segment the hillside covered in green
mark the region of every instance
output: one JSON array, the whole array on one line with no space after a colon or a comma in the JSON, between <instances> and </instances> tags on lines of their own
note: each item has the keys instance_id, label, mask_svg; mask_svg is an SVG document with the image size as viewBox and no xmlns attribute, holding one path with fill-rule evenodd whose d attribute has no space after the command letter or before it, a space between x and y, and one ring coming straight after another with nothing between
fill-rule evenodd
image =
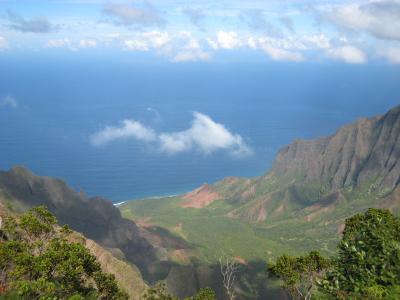
<instances>
[{"instance_id":1,"label":"hillside covered in green","mask_svg":"<svg viewBox=\"0 0 400 300\"><path fill-rule=\"evenodd\" d=\"M389 111L385 115L367 119L361 119L340 129L332 136L311 140L298 140L280 150L270 172L256 178L227 178L211 185L206 184L190 193L179 196L126 202L119 207L124 217L131 219L149 230L163 230L187 242L190 248L169 250L170 259L182 263L197 262L212 263L223 253L229 253L243 263L277 257L283 253L298 254L317 249L327 256L334 253L344 227L345 219L356 213L364 211L370 207L386 208L398 213L400 205L400 106Z\"/></svg>"}]
</instances>

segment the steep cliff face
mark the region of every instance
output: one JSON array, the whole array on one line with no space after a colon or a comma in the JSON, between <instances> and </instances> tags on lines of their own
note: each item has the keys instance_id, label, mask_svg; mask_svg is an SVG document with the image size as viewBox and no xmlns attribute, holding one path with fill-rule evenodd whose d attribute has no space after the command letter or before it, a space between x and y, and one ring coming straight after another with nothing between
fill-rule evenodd
<instances>
[{"instance_id":1,"label":"steep cliff face","mask_svg":"<svg viewBox=\"0 0 400 300\"><path fill-rule=\"evenodd\" d=\"M331 136L310 140L297 140L279 151L271 170L263 176L249 180L237 179L232 178L223 180L211 186L210 191L217 191L223 196L225 201L234 206L229 216L242 218L255 222L264 222L282 216L287 219L297 216L299 212L307 215L306 220L312 220L318 215L329 215L339 206L349 202L352 206L349 213L364 209L366 205L384 207L395 210L400 207L397 195L400 189L400 105L381 116L360 119L354 123L343 127Z\"/></svg>"},{"instance_id":2,"label":"steep cliff face","mask_svg":"<svg viewBox=\"0 0 400 300\"><path fill-rule=\"evenodd\" d=\"M0 172L0 194L3 198L9 201L13 208L21 212L30 207L43 204L47 206L51 212L55 215L61 224L68 224L75 230L94 240L103 246L117 253L123 258L138 266L145 276L150 267L157 259L154 249L150 243L142 236L141 231L133 221L122 218L118 209L110 202L100 197L88 198L83 193L78 193L69 187L61 180L47 177L40 177L33 174L27 170L21 167L15 167L6 172Z\"/></svg>"},{"instance_id":3,"label":"steep cliff face","mask_svg":"<svg viewBox=\"0 0 400 300\"><path fill-rule=\"evenodd\" d=\"M346 187L358 187L370 183L374 183L376 189L393 191L400 182L400 105L382 116L366 119L361 119L353 124L341 128L332 136L309 141L299 140L284 148L278 154L271 173L278 177L297 176L300 183L316 182L325 183L332 191Z\"/></svg>"}]
</instances>

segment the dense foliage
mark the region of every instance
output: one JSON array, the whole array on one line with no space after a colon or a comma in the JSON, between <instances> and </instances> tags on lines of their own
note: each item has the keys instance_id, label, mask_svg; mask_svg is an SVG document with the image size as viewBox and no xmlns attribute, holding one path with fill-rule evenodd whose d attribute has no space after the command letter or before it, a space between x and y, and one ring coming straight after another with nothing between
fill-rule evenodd
<instances>
[{"instance_id":1,"label":"dense foliage","mask_svg":"<svg viewBox=\"0 0 400 300\"><path fill-rule=\"evenodd\" d=\"M329 261L323 257L317 252L313 251L307 255L298 257L294 257L287 255L283 255L277 258L276 264L270 264L269 269L270 273L282 279L285 287L295 299L310 299L313 291L315 290L316 284L316 279L321 277L324 271L329 265Z\"/></svg>"},{"instance_id":2,"label":"dense foliage","mask_svg":"<svg viewBox=\"0 0 400 300\"><path fill-rule=\"evenodd\" d=\"M400 299L400 219L392 214L387 210L371 209L363 214L357 214L346 220L342 239L338 246L338 253L336 257L332 258L330 263L316 252L300 257L294 257L283 255L278 258L275 264L271 264L269 268L270 273L283 280L285 286L295 299L325 298L342 299ZM314 289L314 295L302 291L313 290L314 285L319 285L319 293Z\"/></svg>"},{"instance_id":3,"label":"dense foliage","mask_svg":"<svg viewBox=\"0 0 400 300\"><path fill-rule=\"evenodd\" d=\"M346 226L344 231L342 240L338 246L338 256L333 259L333 268L328 271L325 279L322 283L323 290L332 295L338 298L347 298L351 297L363 299L370 297L379 298L400 297L400 219L386 210L374 209L370 209L364 214L358 214L346 220Z\"/></svg>"},{"instance_id":4,"label":"dense foliage","mask_svg":"<svg viewBox=\"0 0 400 300\"><path fill-rule=\"evenodd\" d=\"M163 284L157 284L153 287L148 289L144 294L143 299L146 300L177 300L178 298L169 294L166 289L165 285ZM216 296L214 291L210 288L201 288L197 294L191 297L185 298L185 300L216 300Z\"/></svg>"},{"instance_id":5,"label":"dense foliage","mask_svg":"<svg viewBox=\"0 0 400 300\"><path fill-rule=\"evenodd\" d=\"M69 242L68 238L71 232L67 226L60 228L56 226L57 219L43 206L33 208L18 218L7 217L1 230L0 245L0 298L5 299L69 299L73 300L84 299L127 299L127 295L119 289L113 275L103 273L97 260L82 244Z\"/></svg>"}]
</instances>

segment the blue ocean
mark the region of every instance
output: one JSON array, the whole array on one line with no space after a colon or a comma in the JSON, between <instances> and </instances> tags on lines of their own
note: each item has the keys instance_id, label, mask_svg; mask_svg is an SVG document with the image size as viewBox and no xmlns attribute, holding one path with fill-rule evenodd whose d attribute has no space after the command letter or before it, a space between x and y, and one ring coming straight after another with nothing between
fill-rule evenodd
<instances>
[{"instance_id":1,"label":"blue ocean","mask_svg":"<svg viewBox=\"0 0 400 300\"><path fill-rule=\"evenodd\" d=\"M260 176L270 168L276 153L283 146L298 138L307 139L332 134L340 127L360 117L382 114L400 102L400 67L386 65L347 65L335 63L207 63L176 64L157 61L130 60L126 56L94 57L75 56L55 57L33 56L29 58L14 56L0 57L0 98L12 97L16 103L15 107L3 105L0 109L0 168L4 170L16 165L23 165L40 175L60 177L77 190L83 190L90 196L101 195L115 202L146 197L184 193L206 182L210 183L228 176ZM104 147L94 147L90 142L90 136L106 126L118 125L123 119L133 119L160 132L176 132L190 128L194 111L208 116L242 138L253 151L251 155L236 157L222 151L207 153L188 151L177 154L162 153L148 145L132 139L119 140Z\"/></svg>"}]
</instances>

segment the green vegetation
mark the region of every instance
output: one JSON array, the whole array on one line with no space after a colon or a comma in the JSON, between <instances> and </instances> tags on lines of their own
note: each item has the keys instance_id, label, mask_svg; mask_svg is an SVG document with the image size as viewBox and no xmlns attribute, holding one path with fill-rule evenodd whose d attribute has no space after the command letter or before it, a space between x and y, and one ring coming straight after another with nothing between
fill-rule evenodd
<instances>
[{"instance_id":1,"label":"green vegetation","mask_svg":"<svg viewBox=\"0 0 400 300\"><path fill-rule=\"evenodd\" d=\"M276 263L269 265L269 272L273 275L283 280L283 287L288 290L294 299L311 299L312 292L315 292L316 286L316 280L321 277L325 269L327 269L329 265L329 260L325 259L319 252L313 251L306 255L298 257L293 257L285 254L277 258Z\"/></svg>"},{"instance_id":2,"label":"green vegetation","mask_svg":"<svg viewBox=\"0 0 400 300\"><path fill-rule=\"evenodd\" d=\"M168 293L164 284L159 283L154 286L155 287L150 288L145 292L143 296L143 300L178 300L178 298L177 298L172 295L168 294ZM212 289L208 288L201 288L197 294L191 297L185 298L185 300L216 300L216 296L214 291Z\"/></svg>"},{"instance_id":3,"label":"green vegetation","mask_svg":"<svg viewBox=\"0 0 400 300\"><path fill-rule=\"evenodd\" d=\"M69 299L73 300L84 299L128 299L127 295L119 289L113 275L103 273L97 260L82 244L69 242L68 238L71 232L67 225L61 228L56 226L57 220L43 205L32 209L19 217L7 217L0 232L0 299Z\"/></svg>"},{"instance_id":4,"label":"green vegetation","mask_svg":"<svg viewBox=\"0 0 400 300\"><path fill-rule=\"evenodd\" d=\"M365 214L357 214L346 220L346 224L342 239L338 246L338 253L329 261L325 259L317 252L312 252L305 256L295 257L284 255L278 257L275 264L270 264L269 273L283 280L283 287L290 292L294 299L311 299L312 296L319 299L400 299L400 218L395 216L387 210L376 209L370 208ZM319 291L315 290L318 285Z\"/></svg>"},{"instance_id":5,"label":"green vegetation","mask_svg":"<svg viewBox=\"0 0 400 300\"><path fill-rule=\"evenodd\" d=\"M387 210L370 209L364 214L357 214L347 220L342 240L338 246L338 255L333 260L333 267L327 271L326 279L322 283L323 290L338 298L357 298L364 299L370 297L377 298L400 298L400 218L396 217Z\"/></svg>"},{"instance_id":6,"label":"green vegetation","mask_svg":"<svg viewBox=\"0 0 400 300\"><path fill-rule=\"evenodd\" d=\"M207 207L199 209L193 208L183 208L178 205L183 200L179 198L168 198L166 199L152 199L140 201L132 201L125 204L120 207L123 216L136 221L149 219L149 223L165 228L174 235L187 241L196 251L196 258L206 263L215 263L222 253L233 253L237 256L249 261L255 259L265 257L267 248L271 254L283 248L290 252L289 246L287 247L279 241L265 238L257 229L253 224L227 216L227 214L233 207L224 201L216 201Z\"/></svg>"}]
</instances>

